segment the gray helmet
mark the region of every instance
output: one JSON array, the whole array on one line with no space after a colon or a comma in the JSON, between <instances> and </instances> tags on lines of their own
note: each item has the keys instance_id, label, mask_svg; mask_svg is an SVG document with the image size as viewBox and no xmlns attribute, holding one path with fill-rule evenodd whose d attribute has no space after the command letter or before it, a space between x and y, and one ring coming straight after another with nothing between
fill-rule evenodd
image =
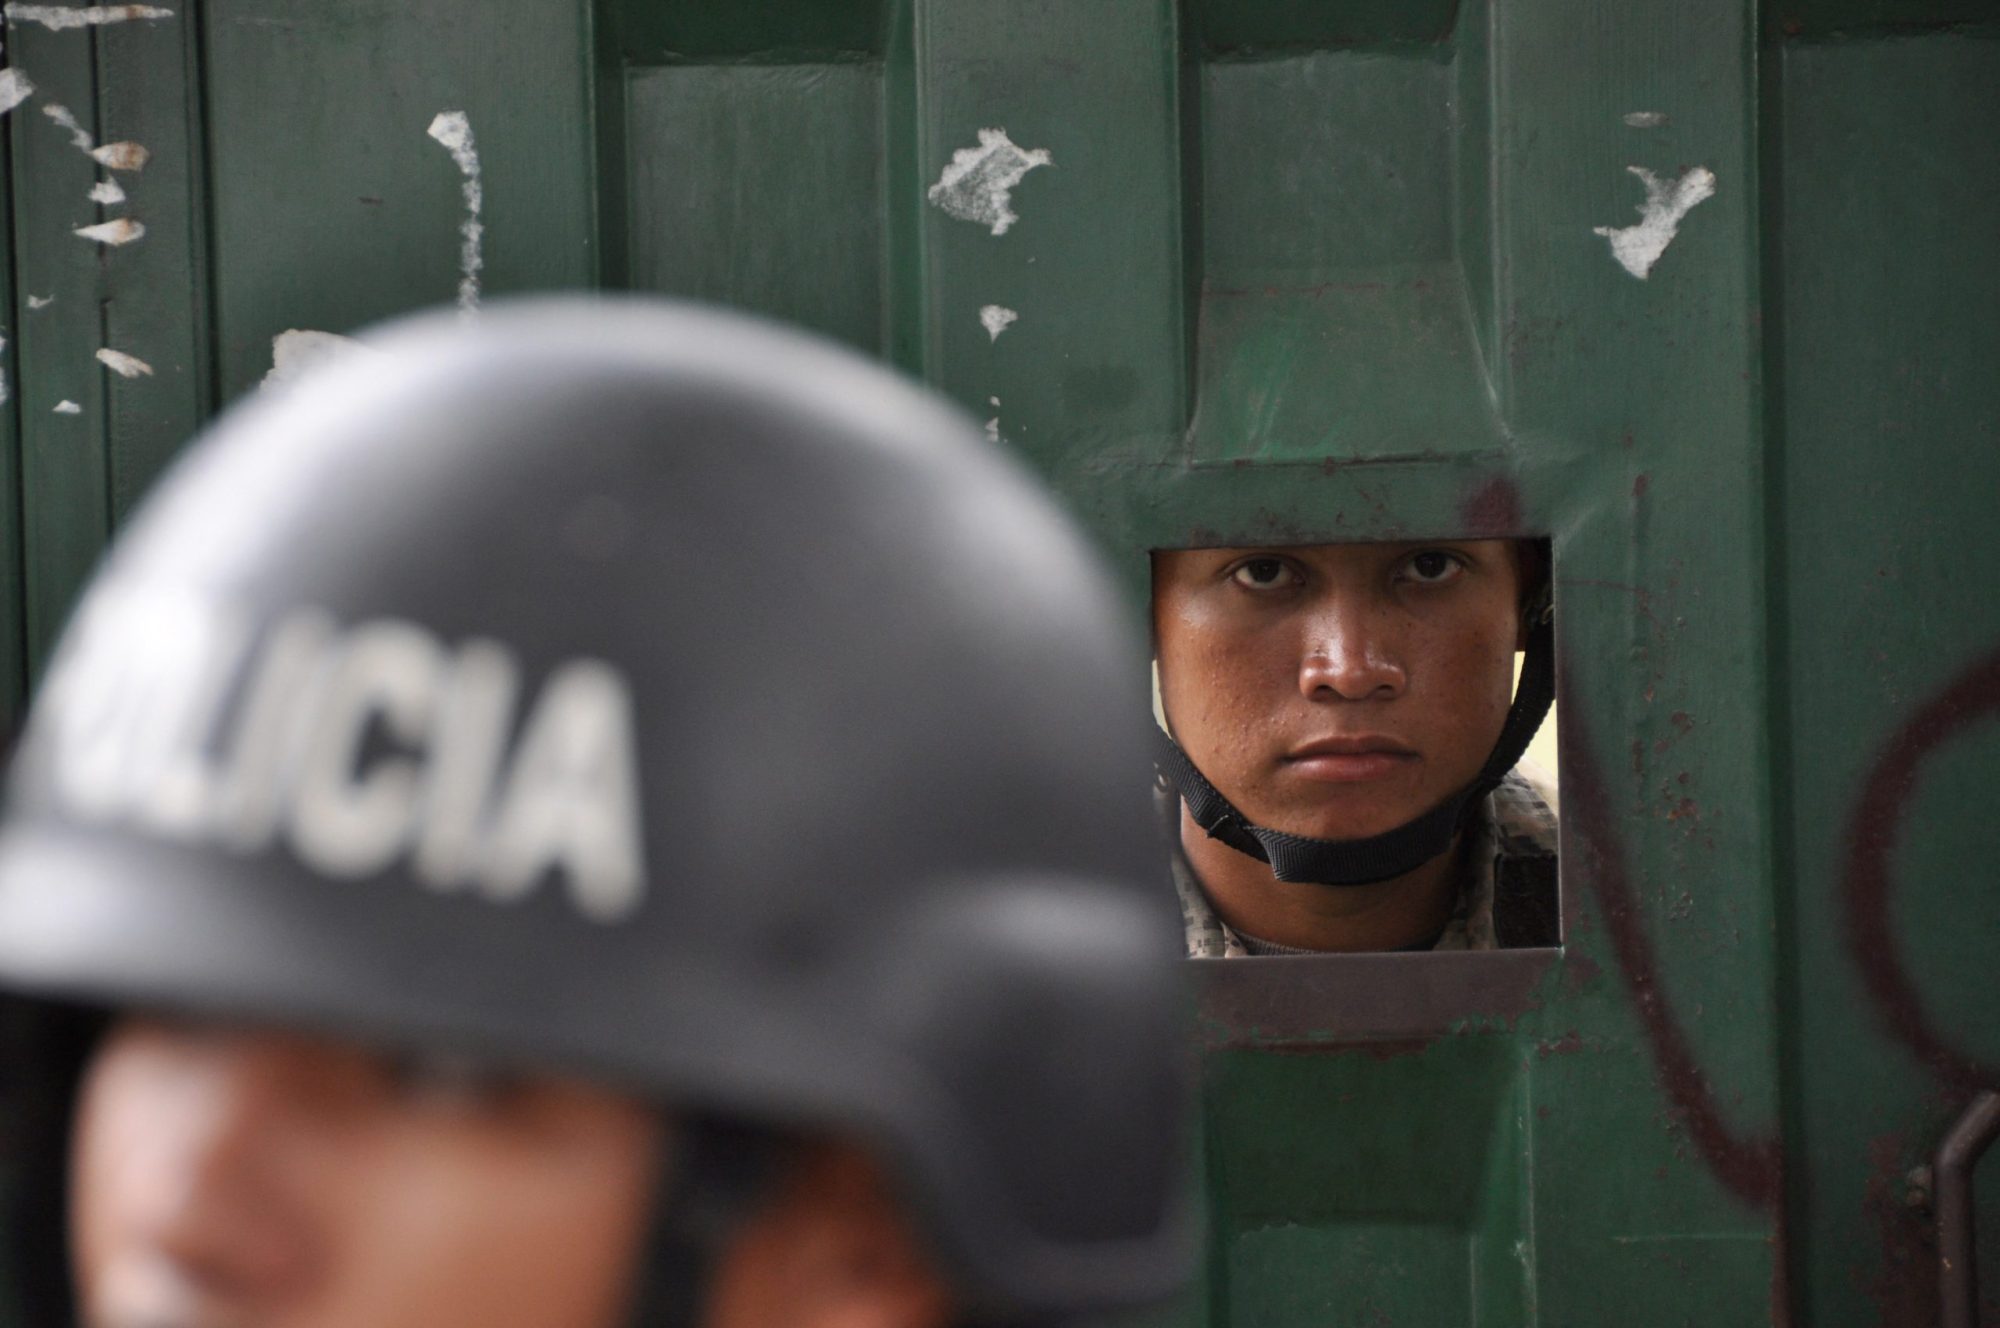
<instances>
[{"instance_id":1,"label":"gray helmet","mask_svg":"<svg viewBox=\"0 0 2000 1328\"><path fill-rule=\"evenodd\" d=\"M1177 928L1148 802L1144 664L1124 608L1069 524L960 414L863 358L777 326L691 305L546 299L492 308L473 331L432 316L389 328L367 353L229 412L163 481L93 580L58 651L18 752L0 844L0 984L46 998L252 1016L358 1037L447 1045L590 1075L720 1116L850 1131L880 1149L972 1303L1004 1313L1055 1313L1147 1302L1173 1290L1190 1267Z\"/></svg>"}]
</instances>

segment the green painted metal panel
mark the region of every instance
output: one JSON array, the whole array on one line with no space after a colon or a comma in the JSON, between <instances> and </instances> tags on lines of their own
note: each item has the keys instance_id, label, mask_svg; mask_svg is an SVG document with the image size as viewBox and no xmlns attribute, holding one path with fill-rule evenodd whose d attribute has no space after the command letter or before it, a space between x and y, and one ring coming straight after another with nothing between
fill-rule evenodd
<instances>
[{"instance_id":1,"label":"green painted metal panel","mask_svg":"<svg viewBox=\"0 0 2000 1328\"><path fill-rule=\"evenodd\" d=\"M910 366L961 400L1047 473L1059 476L1181 435L1187 416L1181 252L1182 197L1175 11L1166 0L1141 0L1117 6L1078 6L1054 0L1003 0L973 6L954 0L913 0L908 58L917 191L891 201L892 210L915 211L911 249L896 260L917 265ZM1011 206L1020 219L1000 233L925 202L957 157L980 148L982 131L998 129L1025 153L1047 153L1048 165L1029 169L1012 191ZM1016 312L1019 319L995 337L980 318L988 305Z\"/></svg>"},{"instance_id":2,"label":"green painted metal panel","mask_svg":"<svg viewBox=\"0 0 2000 1328\"><path fill-rule=\"evenodd\" d=\"M205 49L214 343L225 399L254 386L272 365L272 339L289 328L343 333L393 314L456 299L464 272L465 179L447 148L427 132L440 113L460 111L471 125L481 192L478 281L482 294L591 285L595 278L595 217L590 12L571 0L499 0L474 6L443 0L372 0L332 5L285 0L209 0L184 12L199 19Z\"/></svg>"},{"instance_id":3,"label":"green painted metal panel","mask_svg":"<svg viewBox=\"0 0 2000 1328\"><path fill-rule=\"evenodd\" d=\"M1382 1322L1532 1324L1532 1269L1521 1163L1531 1147L1526 1077L1511 1036L1455 1037L1426 1046L1351 1046L1322 1052L1230 1050L1212 1058L1207 1086L1211 1211L1219 1262L1213 1317L1218 1323L1364 1325Z\"/></svg>"},{"instance_id":4,"label":"green painted metal panel","mask_svg":"<svg viewBox=\"0 0 2000 1328\"><path fill-rule=\"evenodd\" d=\"M886 349L883 273L882 68L879 60L831 63L670 65L628 71L624 133L627 155L627 282L631 287L726 302L797 322L877 354Z\"/></svg>"},{"instance_id":5,"label":"green painted metal panel","mask_svg":"<svg viewBox=\"0 0 2000 1328\"><path fill-rule=\"evenodd\" d=\"M7 746L18 729L25 701L27 674L24 592L21 465L18 407L18 329L24 309L14 285L12 261L0 265L0 748ZM8 253L12 259L12 141L0 133L0 219L0 235L8 236Z\"/></svg>"},{"instance_id":6,"label":"green painted metal panel","mask_svg":"<svg viewBox=\"0 0 2000 1328\"><path fill-rule=\"evenodd\" d=\"M108 372L105 429L109 513L114 526L126 514L181 443L214 408L213 373L207 338L206 225L200 111L201 59L196 33L187 24L118 25L99 33L97 105L103 140L140 142L149 155L145 170L99 172L116 178L128 201L104 207L105 214L132 214L147 226L143 240L121 248L116 265L107 269L100 316L105 346L144 362L134 378Z\"/></svg>"},{"instance_id":7,"label":"green painted metal panel","mask_svg":"<svg viewBox=\"0 0 2000 1328\"><path fill-rule=\"evenodd\" d=\"M22 308L14 288L12 263L0 264L0 747L6 746L18 730L25 701L27 673L24 594L21 468L18 413L17 334ZM7 235L12 256L11 143L0 134L0 235Z\"/></svg>"},{"instance_id":8,"label":"green painted metal panel","mask_svg":"<svg viewBox=\"0 0 2000 1328\"><path fill-rule=\"evenodd\" d=\"M95 34L44 31L15 24L8 29L8 57L35 84L36 96L7 117L13 173L13 270L21 300L12 355L18 376L25 638L31 664L45 655L76 588L90 569L109 530L109 464L105 424L111 388L94 354L104 344L100 310L105 283L131 255L75 234L106 219L88 195L101 172L84 150L105 135L96 115Z\"/></svg>"},{"instance_id":9,"label":"green painted metal panel","mask_svg":"<svg viewBox=\"0 0 2000 1328\"><path fill-rule=\"evenodd\" d=\"M1802 1318L1819 1325L1936 1323L1936 1244L1925 1168L1975 1082L1992 1082L2000 1057L1990 942L2000 933L1999 842L1989 791L2000 777L2000 568L1991 533L2000 474L2000 253L1994 219L2000 176L1991 136L2000 119L2000 40L1947 29L1786 41L1782 47L1781 346L1782 561L1787 798L1797 902L1794 1077ZM1986 1322L2000 1319L2000 1165L1991 1157L1979 1175Z\"/></svg>"},{"instance_id":10,"label":"green painted metal panel","mask_svg":"<svg viewBox=\"0 0 2000 1328\"><path fill-rule=\"evenodd\" d=\"M8 123L17 461L0 431L0 511L21 516L0 552L0 686L43 649L107 531L198 418L259 382L287 328L339 333L461 292L467 221L479 221L479 293L597 285L697 295L797 320L884 355L954 395L1059 485L1140 595L1154 546L1460 534L1550 536L1557 557L1564 782L1564 949L1530 956L1398 956L1197 966L1209 1063L1210 1260L1183 1320L1227 1324L1933 1323L1934 1230L1919 1169L2000 1048L1985 956L2000 920L1987 886L1999 682L1983 683L2000 631L1985 516L2000 480L2000 258L1994 243L2000 32L1975 0L1632 0L1340 0L746 2L198 0L165 21L78 32L11 31L9 52L41 89ZM1005 227L941 207L957 166L1006 142L1021 152ZM120 208L88 201L99 172L43 103L71 107L84 133L152 147ZM479 156L480 211L469 213L464 165L427 130L462 111ZM144 219L144 242L105 249L72 233L111 214ZM1679 191L1678 229L1648 254L1640 210ZM120 379L93 358L105 345L146 359L153 375Z\"/></svg>"}]
</instances>

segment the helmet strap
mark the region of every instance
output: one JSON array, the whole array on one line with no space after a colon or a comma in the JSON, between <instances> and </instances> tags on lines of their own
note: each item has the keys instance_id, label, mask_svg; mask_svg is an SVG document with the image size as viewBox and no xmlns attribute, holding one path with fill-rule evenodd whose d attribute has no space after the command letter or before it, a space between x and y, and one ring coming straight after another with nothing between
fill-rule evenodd
<instances>
[{"instance_id":1,"label":"helmet strap","mask_svg":"<svg viewBox=\"0 0 2000 1328\"><path fill-rule=\"evenodd\" d=\"M0 1149L0 1168L4 1168L4 1203L0 1203L0 1230L7 1230L13 1248L0 1287L0 1322L54 1326L76 1323L68 1253L68 1175L72 1122L85 1068L107 1022L103 1012L87 1007L9 995L0 997Z\"/></svg>"},{"instance_id":2,"label":"helmet strap","mask_svg":"<svg viewBox=\"0 0 2000 1328\"><path fill-rule=\"evenodd\" d=\"M701 1328L711 1308L714 1280L732 1241L770 1196L788 1152L782 1136L769 1128L697 1114L681 1119L666 1163L629 1315L632 1328Z\"/></svg>"},{"instance_id":3,"label":"helmet strap","mask_svg":"<svg viewBox=\"0 0 2000 1328\"><path fill-rule=\"evenodd\" d=\"M1545 608L1536 616L1529 631L1521 680L1496 746L1475 780L1412 820L1372 837L1343 840L1310 838L1252 824L1213 786L1169 734L1157 730L1155 769L1180 794L1195 822L1213 839L1269 865L1278 880L1340 887L1370 884L1402 876L1449 851L1480 799L1497 787L1522 756L1554 700L1553 614Z\"/></svg>"}]
</instances>

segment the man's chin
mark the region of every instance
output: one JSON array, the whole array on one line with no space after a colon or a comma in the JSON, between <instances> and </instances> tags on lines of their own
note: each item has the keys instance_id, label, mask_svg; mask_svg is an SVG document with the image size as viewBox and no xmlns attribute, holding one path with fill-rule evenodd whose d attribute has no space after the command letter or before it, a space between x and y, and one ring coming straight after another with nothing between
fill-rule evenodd
<instances>
[{"instance_id":1,"label":"man's chin","mask_svg":"<svg viewBox=\"0 0 2000 1328\"><path fill-rule=\"evenodd\" d=\"M1252 824L1300 837L1337 842L1365 840L1396 830L1423 815L1431 806L1406 796L1393 799L1368 794L1357 796L1315 799L1315 805L1289 807L1277 812L1267 821L1251 816Z\"/></svg>"}]
</instances>

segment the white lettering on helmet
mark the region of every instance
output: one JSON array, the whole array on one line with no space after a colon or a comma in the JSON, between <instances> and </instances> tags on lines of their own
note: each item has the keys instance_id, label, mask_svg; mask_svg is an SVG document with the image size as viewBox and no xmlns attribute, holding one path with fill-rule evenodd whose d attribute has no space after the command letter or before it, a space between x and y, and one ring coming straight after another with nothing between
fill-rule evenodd
<instances>
[{"instance_id":1,"label":"white lettering on helmet","mask_svg":"<svg viewBox=\"0 0 2000 1328\"><path fill-rule=\"evenodd\" d=\"M319 689L327 679L321 662L335 654L338 628L331 616L310 608L291 614L274 626L257 655L243 697L231 745L223 759L223 772L211 810L211 830L218 844L242 854L261 852L271 844L287 814L289 765L316 713Z\"/></svg>"},{"instance_id":2,"label":"white lettering on helmet","mask_svg":"<svg viewBox=\"0 0 2000 1328\"><path fill-rule=\"evenodd\" d=\"M436 713L426 789L426 806L412 864L416 876L437 889L452 890L465 884L477 873L494 777L504 759L518 691L518 672L506 648L489 641L470 640L459 649Z\"/></svg>"},{"instance_id":3,"label":"white lettering on helmet","mask_svg":"<svg viewBox=\"0 0 2000 1328\"><path fill-rule=\"evenodd\" d=\"M91 601L78 617L73 665L59 674L48 701L62 758L54 772L59 793L80 819L106 821L134 814L158 831L178 838L195 831L208 774L193 754L221 702L223 688L248 646L248 623L211 603L187 596L123 596Z\"/></svg>"},{"instance_id":4,"label":"white lettering on helmet","mask_svg":"<svg viewBox=\"0 0 2000 1328\"><path fill-rule=\"evenodd\" d=\"M553 673L525 727L498 810L484 865L488 891L506 899L526 891L546 870L567 864L578 908L605 922L625 915L638 903L642 883L637 834L638 800L630 698L623 679L607 665L593 660L574 660Z\"/></svg>"},{"instance_id":5,"label":"white lettering on helmet","mask_svg":"<svg viewBox=\"0 0 2000 1328\"><path fill-rule=\"evenodd\" d=\"M443 650L428 633L408 623L380 620L357 626L346 634L328 679L317 695L316 716L298 763L288 825L290 843L301 860L327 875L351 877L373 876L388 867L408 845L417 809L418 769L414 760L403 754L375 754L364 760L363 744L377 732L404 753L424 741L445 660Z\"/></svg>"},{"instance_id":6,"label":"white lettering on helmet","mask_svg":"<svg viewBox=\"0 0 2000 1328\"><path fill-rule=\"evenodd\" d=\"M640 904L644 882L637 750L629 685L615 668L596 659L572 658L552 670L509 746L521 695L519 666L506 646L475 638L452 649L418 624L381 618L344 628L319 609L295 609L254 639L248 616L200 597L104 586L90 595L35 717L52 795L70 816L245 854L266 851L281 837L300 862L323 876L358 880L406 863L413 878L434 890L468 892L498 904L526 898L544 878L561 882L577 910L596 921L615 922Z\"/></svg>"}]
</instances>

